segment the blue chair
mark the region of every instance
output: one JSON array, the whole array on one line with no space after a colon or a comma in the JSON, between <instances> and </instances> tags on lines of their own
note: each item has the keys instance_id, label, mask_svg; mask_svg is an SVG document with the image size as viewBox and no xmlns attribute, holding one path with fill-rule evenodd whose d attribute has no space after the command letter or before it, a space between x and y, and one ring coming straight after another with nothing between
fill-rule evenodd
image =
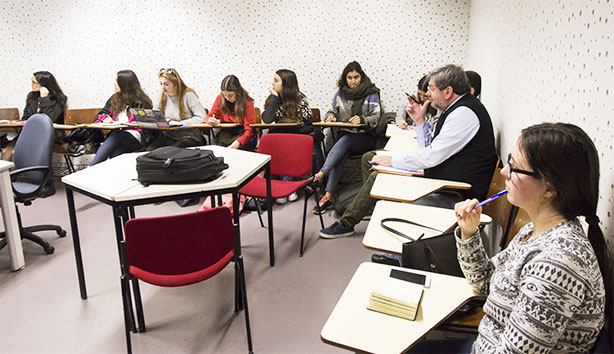
<instances>
[{"instance_id":1,"label":"blue chair","mask_svg":"<svg viewBox=\"0 0 614 354\"><path fill-rule=\"evenodd\" d=\"M49 192L49 182L52 174L51 159L54 140L54 129L50 118L44 114L35 114L27 120L20 134L14 150L15 171L10 172L15 201L27 206L31 205L33 200L53 194L56 191ZM47 254L53 254L54 248L49 243L33 233L40 231L51 230L56 231L60 237L66 236L66 231L56 225L42 225L23 227L19 211L16 205L17 219L21 237L32 241L42 246ZM4 231L0 235L0 249L6 245L6 235Z\"/></svg>"}]
</instances>

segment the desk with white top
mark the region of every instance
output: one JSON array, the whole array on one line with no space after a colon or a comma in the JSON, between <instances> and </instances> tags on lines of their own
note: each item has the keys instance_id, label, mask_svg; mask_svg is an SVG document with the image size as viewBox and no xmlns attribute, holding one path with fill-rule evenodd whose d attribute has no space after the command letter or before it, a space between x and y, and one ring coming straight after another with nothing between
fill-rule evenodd
<instances>
[{"instance_id":1,"label":"desk with white top","mask_svg":"<svg viewBox=\"0 0 614 354\"><path fill-rule=\"evenodd\" d=\"M417 239L424 233L423 239L439 235L445 232L455 226L457 220L453 210L449 209L429 206L425 206L407 203L402 203L380 200L376 204L363 238L362 242L364 247L369 249L396 254L402 254L402 245L410 240L394 234L386 230L381 227L381 220L385 218L398 218L413 221L428 227L392 222L388 225L410 237ZM483 225L489 223L493 220L483 213L480 220Z\"/></svg>"},{"instance_id":2,"label":"desk with white top","mask_svg":"<svg viewBox=\"0 0 614 354\"><path fill-rule=\"evenodd\" d=\"M260 154L216 146L206 146L205 148L213 151L215 155L223 157L229 168L223 171L220 177L210 182L191 184L153 184L145 188L137 181L136 158L143 153L132 153L124 154L96 165L63 177L62 181L66 186L66 192L81 295L81 299L87 299L87 294L80 245L73 191L75 191L111 206L113 210L113 216L118 247L123 239L123 226L127 220L134 217L134 206L214 194L233 193L233 221L235 229L235 251L241 259L238 203L239 203L238 191L263 169L267 178L269 237L271 267L274 265L274 258L272 212L272 199L270 195L270 180L269 155ZM120 267L124 264L120 253Z\"/></svg>"},{"instance_id":3,"label":"desk with white top","mask_svg":"<svg viewBox=\"0 0 614 354\"><path fill-rule=\"evenodd\" d=\"M11 262L11 270L16 271L22 269L25 265L20 232L16 213L15 204L9 170L14 166L13 162L0 160L0 205L2 209L2 214L5 230L5 234L6 240L9 250Z\"/></svg>"},{"instance_id":4,"label":"desk with white top","mask_svg":"<svg viewBox=\"0 0 614 354\"><path fill-rule=\"evenodd\" d=\"M389 139L384 148L385 151L398 152L407 153L411 153L415 152L419 150L419 146L415 137L408 134L393 134Z\"/></svg>"},{"instance_id":5,"label":"desk with white top","mask_svg":"<svg viewBox=\"0 0 614 354\"><path fill-rule=\"evenodd\" d=\"M413 202L437 191L448 188L459 189L470 189L471 185L469 183L428 178L399 175L384 173L378 173L371 190L370 195L375 198L403 202Z\"/></svg>"},{"instance_id":6,"label":"desk with white top","mask_svg":"<svg viewBox=\"0 0 614 354\"><path fill-rule=\"evenodd\" d=\"M367 262L360 265L334 308L321 332L321 339L326 343L354 351L376 353L403 353L452 314L465 303L474 298L479 298L475 294L465 278L426 272L374 263ZM416 320L412 321L366 309L371 291L380 278L389 275L391 269L396 269L429 275L431 279L431 286L425 289L423 297Z\"/></svg>"}]
</instances>

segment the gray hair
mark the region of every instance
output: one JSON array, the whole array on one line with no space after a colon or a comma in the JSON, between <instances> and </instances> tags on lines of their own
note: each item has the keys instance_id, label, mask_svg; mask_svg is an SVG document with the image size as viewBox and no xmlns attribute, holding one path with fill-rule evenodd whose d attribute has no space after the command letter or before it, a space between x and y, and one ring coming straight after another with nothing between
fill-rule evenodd
<instances>
[{"instance_id":1,"label":"gray hair","mask_svg":"<svg viewBox=\"0 0 614 354\"><path fill-rule=\"evenodd\" d=\"M430 77L438 89L442 90L449 86L453 87L453 92L459 95L469 93L471 88L469 80L461 66L450 64L436 69L430 73Z\"/></svg>"}]
</instances>

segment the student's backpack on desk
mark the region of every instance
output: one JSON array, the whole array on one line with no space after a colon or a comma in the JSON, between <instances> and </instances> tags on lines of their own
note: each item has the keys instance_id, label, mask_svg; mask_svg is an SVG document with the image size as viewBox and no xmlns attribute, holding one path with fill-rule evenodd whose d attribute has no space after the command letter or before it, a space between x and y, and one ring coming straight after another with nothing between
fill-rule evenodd
<instances>
[{"instance_id":1,"label":"student's backpack on desk","mask_svg":"<svg viewBox=\"0 0 614 354\"><path fill-rule=\"evenodd\" d=\"M216 157L211 150L188 149L171 146L161 147L141 156L136 159L136 166L139 182L146 186L152 184L202 183L215 179L224 170L228 168L228 165L224 163L223 157Z\"/></svg>"}]
</instances>

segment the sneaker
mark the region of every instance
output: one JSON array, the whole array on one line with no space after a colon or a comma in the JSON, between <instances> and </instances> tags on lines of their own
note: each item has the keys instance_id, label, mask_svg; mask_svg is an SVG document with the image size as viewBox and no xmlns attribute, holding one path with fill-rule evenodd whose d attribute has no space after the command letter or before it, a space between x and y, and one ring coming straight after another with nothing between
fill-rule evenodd
<instances>
[{"instance_id":1,"label":"sneaker","mask_svg":"<svg viewBox=\"0 0 614 354\"><path fill-rule=\"evenodd\" d=\"M354 234L354 228L347 226L340 221L337 221L330 226L321 230L319 234L321 238L330 239L340 238L343 237L350 236Z\"/></svg>"},{"instance_id":2,"label":"sneaker","mask_svg":"<svg viewBox=\"0 0 614 354\"><path fill-rule=\"evenodd\" d=\"M290 196L289 194L288 201L293 202L297 200L298 200L299 197L298 196L297 192L293 192Z\"/></svg>"},{"instance_id":3,"label":"sneaker","mask_svg":"<svg viewBox=\"0 0 614 354\"><path fill-rule=\"evenodd\" d=\"M282 197L284 198L278 198L275 200L276 204L281 205L285 204L286 202L287 204L288 198L286 197Z\"/></svg>"}]
</instances>

